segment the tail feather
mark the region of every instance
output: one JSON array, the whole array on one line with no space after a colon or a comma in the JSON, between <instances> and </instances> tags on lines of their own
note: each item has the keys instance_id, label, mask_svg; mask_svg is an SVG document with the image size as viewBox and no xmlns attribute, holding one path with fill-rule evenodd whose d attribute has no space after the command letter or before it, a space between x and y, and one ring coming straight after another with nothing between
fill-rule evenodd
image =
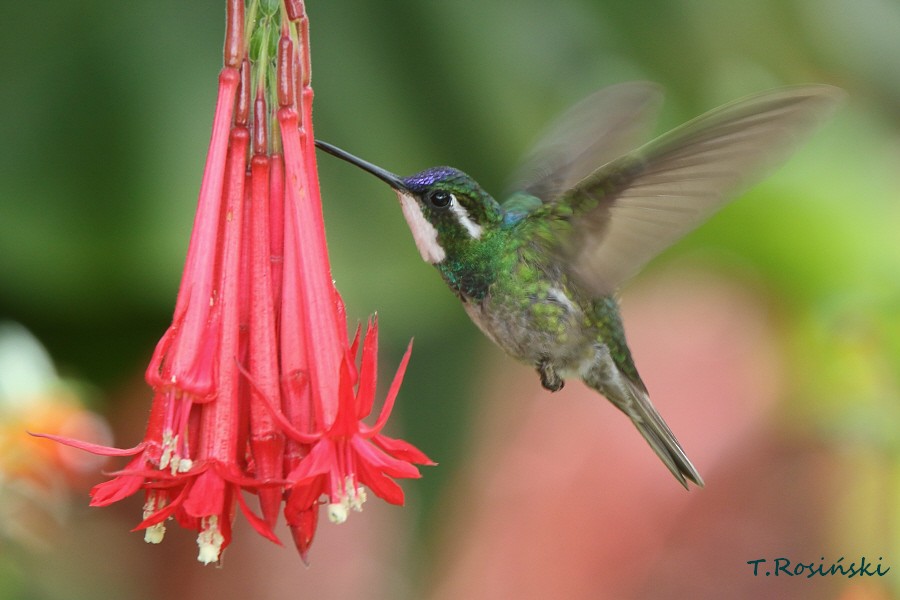
<instances>
[{"instance_id":1,"label":"tail feather","mask_svg":"<svg viewBox=\"0 0 900 600\"><path fill-rule=\"evenodd\" d=\"M600 390L607 398L630 418L638 430L665 465L685 488L689 489L688 480L702 488L704 482L674 435L650 401L648 393L641 385L637 385L623 377L620 381L625 384L611 389L607 387Z\"/></svg>"}]
</instances>

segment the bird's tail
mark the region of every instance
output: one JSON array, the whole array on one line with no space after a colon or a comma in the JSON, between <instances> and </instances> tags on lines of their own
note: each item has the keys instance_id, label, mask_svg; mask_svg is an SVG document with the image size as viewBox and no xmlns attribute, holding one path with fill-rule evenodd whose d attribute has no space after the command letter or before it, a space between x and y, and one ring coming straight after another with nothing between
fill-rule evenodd
<instances>
[{"instance_id":1,"label":"bird's tail","mask_svg":"<svg viewBox=\"0 0 900 600\"><path fill-rule=\"evenodd\" d=\"M644 387L622 377L615 383L622 385L595 387L631 419L638 430L666 466L683 486L688 489L688 480L701 487L704 485L703 480L689 459L674 435L649 399L649 395Z\"/></svg>"}]
</instances>

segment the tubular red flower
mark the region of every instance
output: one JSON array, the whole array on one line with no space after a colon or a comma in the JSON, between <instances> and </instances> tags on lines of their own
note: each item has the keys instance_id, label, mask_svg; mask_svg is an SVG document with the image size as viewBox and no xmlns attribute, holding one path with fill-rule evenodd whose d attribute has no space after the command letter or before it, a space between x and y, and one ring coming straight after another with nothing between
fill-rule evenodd
<instances>
[{"instance_id":1,"label":"tubular red flower","mask_svg":"<svg viewBox=\"0 0 900 600\"><path fill-rule=\"evenodd\" d=\"M200 191L197 211L172 325L160 341L146 373L148 384L157 389L167 386L175 386L196 396L199 401L207 399L214 389L213 366L216 357L215 312L215 296L214 292L216 255L219 251L219 232L221 201L225 176L225 161L228 151L229 135L240 74L236 68L224 68L220 74L218 96L208 156Z\"/></svg>"},{"instance_id":2,"label":"tubular red flower","mask_svg":"<svg viewBox=\"0 0 900 600\"><path fill-rule=\"evenodd\" d=\"M363 485L391 504L402 504L405 495L393 478L420 478L416 464L435 464L414 446L381 433L393 408L412 348L408 347L373 426L363 423L374 407L377 384L377 321L369 321L357 369L361 329L348 341L344 305L334 285L328 257L313 139L308 24L302 1L262 5L244 37L243 2L228 0L227 38L208 155L173 321L156 346L145 376L155 393L145 440L130 450L121 450L49 435L43 437L97 454L133 457L125 468L91 490L92 506L105 506L144 490L144 515L137 527L149 542L162 542L167 518L198 532L199 561L216 562L231 540L232 523L238 508L259 534L278 543L273 531L281 506L295 544L305 562L315 534L320 503L327 502L330 521L343 522L350 508L360 510L366 495ZM260 517L247 505L244 492L259 496ZM278 56L267 56L268 48L278 45ZM259 36L259 44L247 45L252 36Z\"/></svg>"},{"instance_id":3,"label":"tubular red flower","mask_svg":"<svg viewBox=\"0 0 900 600\"><path fill-rule=\"evenodd\" d=\"M321 425L327 425L334 420L338 407L336 374L340 372L341 351L344 325L339 322L334 296L335 292L328 263L320 201L312 195L301 142L296 110L281 107L278 114L284 152L286 185L285 246L285 279L283 291L285 298L296 292L295 301L303 307L301 328L305 335L307 349L315 347L316 360L309 364L314 406L321 412ZM297 291L286 289L288 271L293 271L291 281L297 284ZM283 306L282 319L286 315Z\"/></svg>"},{"instance_id":4,"label":"tubular red flower","mask_svg":"<svg viewBox=\"0 0 900 600\"><path fill-rule=\"evenodd\" d=\"M255 309L251 311L248 367L251 379L262 395L280 405L280 397L274 297L272 293L269 224L269 160L264 156L253 156L251 164L251 200L252 210L249 254L253 296L250 301ZM256 395L251 394L249 402L250 414L250 446L255 462L255 476L262 481L282 479L284 438L270 413ZM260 491L261 508L267 523L274 527L281 503L281 492L273 487Z\"/></svg>"}]
</instances>

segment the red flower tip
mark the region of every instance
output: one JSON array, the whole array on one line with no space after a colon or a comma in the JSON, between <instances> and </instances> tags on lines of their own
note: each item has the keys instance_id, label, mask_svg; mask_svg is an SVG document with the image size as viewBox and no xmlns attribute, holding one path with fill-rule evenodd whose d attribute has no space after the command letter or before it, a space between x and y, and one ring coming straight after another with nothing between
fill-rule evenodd
<instances>
[{"instance_id":1,"label":"red flower tip","mask_svg":"<svg viewBox=\"0 0 900 600\"><path fill-rule=\"evenodd\" d=\"M316 503L313 507L299 512L294 520L289 522L289 527L296 547L304 564L309 567L309 551L316 532L318 521L318 506Z\"/></svg>"},{"instance_id":2,"label":"red flower tip","mask_svg":"<svg viewBox=\"0 0 900 600\"><path fill-rule=\"evenodd\" d=\"M250 444L252 455L254 459L254 477L264 484L282 479L282 467L284 460L285 439L283 435L278 434L261 439L251 439ZM282 501L283 493L279 486L263 485L258 491L260 509L265 521L270 528L274 528L277 521Z\"/></svg>"}]
</instances>

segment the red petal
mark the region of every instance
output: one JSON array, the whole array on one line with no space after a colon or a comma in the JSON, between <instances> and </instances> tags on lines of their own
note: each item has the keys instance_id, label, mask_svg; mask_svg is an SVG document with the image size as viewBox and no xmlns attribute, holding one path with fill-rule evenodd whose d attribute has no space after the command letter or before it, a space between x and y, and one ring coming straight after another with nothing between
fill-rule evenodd
<instances>
[{"instance_id":1,"label":"red petal","mask_svg":"<svg viewBox=\"0 0 900 600\"><path fill-rule=\"evenodd\" d=\"M131 495L141 488L145 480L143 475L125 474L123 475L118 475L113 479L97 485L93 487L90 493L91 499L90 506L106 506L123 499ZM143 461L142 457L135 457L126 468L139 464Z\"/></svg>"},{"instance_id":2,"label":"red petal","mask_svg":"<svg viewBox=\"0 0 900 600\"><path fill-rule=\"evenodd\" d=\"M358 322L354 337L349 348L345 348L345 354L348 358L349 363L354 384L358 381L359 373L356 367L356 359L358 351L361 334L361 324ZM335 305L341 322L346 322L346 310L342 299L335 286L334 291Z\"/></svg>"},{"instance_id":3,"label":"red petal","mask_svg":"<svg viewBox=\"0 0 900 600\"><path fill-rule=\"evenodd\" d=\"M140 489L144 479L142 476L127 475L122 475L111 480L97 485L93 487L90 493L91 499L90 506L100 507L109 505L125 498L133 494Z\"/></svg>"},{"instance_id":4,"label":"red petal","mask_svg":"<svg viewBox=\"0 0 900 600\"><path fill-rule=\"evenodd\" d=\"M359 471L358 476L359 481L367 486L379 497L392 504L401 505L404 503L404 494L402 488L394 481L366 463L362 462L358 466Z\"/></svg>"},{"instance_id":5,"label":"red petal","mask_svg":"<svg viewBox=\"0 0 900 600\"><path fill-rule=\"evenodd\" d=\"M172 516L175 511L179 509L185 498L189 486L185 486L171 503L161 508L150 515L133 528L132 531L137 531L160 523Z\"/></svg>"},{"instance_id":6,"label":"red petal","mask_svg":"<svg viewBox=\"0 0 900 600\"><path fill-rule=\"evenodd\" d=\"M266 521L257 516L248 506L241 493L237 490L236 494L238 503L240 507L241 511L250 523L253 528L262 536L279 545L282 545L281 541L274 533L269 526Z\"/></svg>"},{"instance_id":7,"label":"red petal","mask_svg":"<svg viewBox=\"0 0 900 600\"><path fill-rule=\"evenodd\" d=\"M412 346L412 339L398 367L397 371L389 389L383 406L380 414L374 426L370 429L367 428L363 429L365 435L378 434L386 423L390 415L404 375L410 357Z\"/></svg>"},{"instance_id":8,"label":"red petal","mask_svg":"<svg viewBox=\"0 0 900 600\"><path fill-rule=\"evenodd\" d=\"M302 458L298 466L288 474L287 479L293 482L299 482L316 475L329 473L337 464L333 443L329 440L323 438L314 445L308 455Z\"/></svg>"},{"instance_id":9,"label":"red petal","mask_svg":"<svg viewBox=\"0 0 900 600\"><path fill-rule=\"evenodd\" d=\"M183 484L185 479L191 476L185 473L177 473L173 475L170 471L151 468L135 468L133 469L128 467L108 473L108 475L117 477L124 476L135 476L143 478L145 487L158 489L169 488Z\"/></svg>"},{"instance_id":10,"label":"red petal","mask_svg":"<svg viewBox=\"0 0 900 600\"><path fill-rule=\"evenodd\" d=\"M264 481L246 475L240 471L236 465L232 465L220 462L212 462L211 465L220 478L236 487L239 487L251 489L263 486L271 487L283 485L289 482L284 479L272 479ZM194 472L199 470L196 466ZM199 466L203 469L203 463Z\"/></svg>"},{"instance_id":11,"label":"red petal","mask_svg":"<svg viewBox=\"0 0 900 600\"><path fill-rule=\"evenodd\" d=\"M336 287L333 287L333 295L335 307L338 317L341 322L346 322L347 318L346 313L346 309L345 304L341 296ZM353 353L355 354L355 349Z\"/></svg>"},{"instance_id":12,"label":"red petal","mask_svg":"<svg viewBox=\"0 0 900 600\"><path fill-rule=\"evenodd\" d=\"M361 337L361 323L358 323L349 351L350 355L355 359L357 354Z\"/></svg>"},{"instance_id":13,"label":"red petal","mask_svg":"<svg viewBox=\"0 0 900 600\"><path fill-rule=\"evenodd\" d=\"M377 353L378 349L377 318L369 321L363 346L359 383L357 391L357 419L362 419L370 414L374 402L377 379Z\"/></svg>"},{"instance_id":14,"label":"red petal","mask_svg":"<svg viewBox=\"0 0 900 600\"><path fill-rule=\"evenodd\" d=\"M350 441L353 448L357 453L360 460L357 462L364 462L393 477L410 478L420 478L421 475L416 467L405 461L391 457L367 441L357 436Z\"/></svg>"},{"instance_id":15,"label":"red petal","mask_svg":"<svg viewBox=\"0 0 900 600\"><path fill-rule=\"evenodd\" d=\"M165 359L171 346L173 337L175 333L180 327L184 317L184 309L180 310L176 305L176 308L172 323L158 342L145 372L145 380L155 391L157 388L170 384L162 374Z\"/></svg>"},{"instance_id":16,"label":"red petal","mask_svg":"<svg viewBox=\"0 0 900 600\"><path fill-rule=\"evenodd\" d=\"M351 437L359 432L359 423L356 417L356 397L353 391L353 377L347 355L341 361L340 377L338 391L338 406L334 421L328 432L329 437Z\"/></svg>"},{"instance_id":17,"label":"red petal","mask_svg":"<svg viewBox=\"0 0 900 600\"><path fill-rule=\"evenodd\" d=\"M42 433L27 432L30 436L48 439L65 445L90 452L94 454L109 456L132 456L144 450L148 443L145 441L132 448L126 449L121 449L87 442L75 439L52 434Z\"/></svg>"},{"instance_id":18,"label":"red petal","mask_svg":"<svg viewBox=\"0 0 900 600\"><path fill-rule=\"evenodd\" d=\"M376 434L371 440L393 457L409 462L429 466L434 466L438 464L433 461L421 451L411 444L403 440L388 437L382 434Z\"/></svg>"},{"instance_id":19,"label":"red petal","mask_svg":"<svg viewBox=\"0 0 900 600\"><path fill-rule=\"evenodd\" d=\"M194 517L202 517L222 514L224 510L225 482L214 469L207 469L197 476L184 503L184 509L187 514Z\"/></svg>"},{"instance_id":20,"label":"red petal","mask_svg":"<svg viewBox=\"0 0 900 600\"><path fill-rule=\"evenodd\" d=\"M302 520L302 513L317 505L317 501L322 494L326 493L326 483L328 480L328 475L321 475L307 479L303 482L299 483L291 488L286 493L286 499L284 513L287 524L292 526Z\"/></svg>"}]
</instances>

